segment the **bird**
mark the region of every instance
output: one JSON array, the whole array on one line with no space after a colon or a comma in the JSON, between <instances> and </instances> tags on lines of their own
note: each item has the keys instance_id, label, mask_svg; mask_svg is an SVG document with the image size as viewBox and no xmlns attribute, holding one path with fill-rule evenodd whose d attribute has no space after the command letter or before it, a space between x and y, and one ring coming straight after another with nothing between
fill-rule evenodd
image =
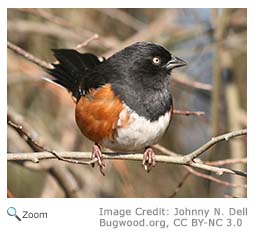
<instances>
[{"instance_id":1,"label":"bird","mask_svg":"<svg viewBox=\"0 0 254 232\"><path fill-rule=\"evenodd\" d=\"M92 149L91 159L97 159L101 174L105 175L104 169L105 165L102 152L102 148L107 148L116 152L134 152L143 151L143 159L142 163L146 171L150 172L153 167L155 167L156 159L152 146L158 142L165 133L169 125L173 115L173 102L169 84L172 70L186 65L185 61L175 56L171 53L163 46L152 42L141 41L130 45L117 52L108 58L100 58L94 54L90 53L81 53L72 49L52 49L57 62L52 63L53 68L45 70L51 76L48 80L66 89L71 93L75 100L75 118L77 125L84 136L94 142Z\"/></svg>"}]
</instances>

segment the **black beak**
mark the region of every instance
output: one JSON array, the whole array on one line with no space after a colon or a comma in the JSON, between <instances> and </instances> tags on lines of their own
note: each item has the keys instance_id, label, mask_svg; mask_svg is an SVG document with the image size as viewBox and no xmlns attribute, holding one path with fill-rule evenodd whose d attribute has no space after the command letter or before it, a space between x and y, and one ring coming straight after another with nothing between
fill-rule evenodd
<instances>
[{"instance_id":1,"label":"black beak","mask_svg":"<svg viewBox=\"0 0 254 232\"><path fill-rule=\"evenodd\" d=\"M172 55L171 59L165 66L165 67L168 71L173 69L176 68L181 67L187 65L187 63L183 60L179 58Z\"/></svg>"}]
</instances>

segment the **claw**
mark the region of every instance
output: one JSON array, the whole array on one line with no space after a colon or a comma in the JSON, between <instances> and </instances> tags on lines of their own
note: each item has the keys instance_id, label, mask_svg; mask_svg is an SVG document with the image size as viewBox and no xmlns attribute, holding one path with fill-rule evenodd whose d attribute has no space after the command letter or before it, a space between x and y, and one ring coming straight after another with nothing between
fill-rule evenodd
<instances>
[{"instance_id":1,"label":"claw","mask_svg":"<svg viewBox=\"0 0 254 232\"><path fill-rule=\"evenodd\" d=\"M144 152L142 165L144 166L145 171L147 171L149 173L151 171L152 167L155 167L156 162L154 150L153 152L152 148L148 147L149 148L146 148Z\"/></svg>"},{"instance_id":2,"label":"claw","mask_svg":"<svg viewBox=\"0 0 254 232\"><path fill-rule=\"evenodd\" d=\"M97 160L98 165L100 169L101 174L104 176L105 176L104 167L105 169L105 163L103 161L103 156L100 148L98 144L94 144L92 149L92 153L91 158L92 159L96 158ZM95 165L95 163L92 163L91 166L94 167Z\"/></svg>"}]
</instances>

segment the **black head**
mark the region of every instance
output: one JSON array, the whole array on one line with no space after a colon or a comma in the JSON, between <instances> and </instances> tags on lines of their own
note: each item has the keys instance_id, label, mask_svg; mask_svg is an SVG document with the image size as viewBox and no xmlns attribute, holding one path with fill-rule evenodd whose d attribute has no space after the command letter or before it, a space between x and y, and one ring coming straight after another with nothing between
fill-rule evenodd
<instances>
[{"instance_id":1,"label":"black head","mask_svg":"<svg viewBox=\"0 0 254 232\"><path fill-rule=\"evenodd\" d=\"M169 87L169 81L168 74L175 68L187 65L184 61L174 56L166 49L160 45L148 42L139 42L127 47L115 54L107 60L105 61L104 65L110 68L110 78L113 90L129 107L140 115L152 121L157 120L162 115L169 111L172 104L172 100ZM109 68L105 68L104 73L108 71Z\"/></svg>"},{"instance_id":2,"label":"black head","mask_svg":"<svg viewBox=\"0 0 254 232\"><path fill-rule=\"evenodd\" d=\"M157 44L149 42L138 42L129 46L112 56L111 59L120 63L122 67L123 65L127 68L129 73L135 74L135 77L138 77L140 73L140 75L145 76L148 74L149 77L156 78L156 75L161 76L165 76L166 74L170 74L173 69L187 65L182 59L178 58L173 55L165 48Z\"/></svg>"}]
</instances>

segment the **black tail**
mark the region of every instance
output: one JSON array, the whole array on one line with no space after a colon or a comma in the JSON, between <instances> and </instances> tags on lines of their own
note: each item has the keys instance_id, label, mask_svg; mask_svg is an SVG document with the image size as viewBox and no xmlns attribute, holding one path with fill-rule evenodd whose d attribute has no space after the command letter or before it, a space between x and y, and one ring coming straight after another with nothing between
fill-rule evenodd
<instances>
[{"instance_id":1,"label":"black tail","mask_svg":"<svg viewBox=\"0 0 254 232\"><path fill-rule=\"evenodd\" d=\"M85 78L88 69L94 68L97 65L101 63L97 56L88 53L82 54L74 50L70 49L52 49L56 58L59 63L57 64L52 64L54 67L54 69L48 69L47 72L55 78L51 80L64 87L71 92L74 97L78 100L80 98L81 92L79 88L81 82L83 78Z\"/></svg>"}]
</instances>

